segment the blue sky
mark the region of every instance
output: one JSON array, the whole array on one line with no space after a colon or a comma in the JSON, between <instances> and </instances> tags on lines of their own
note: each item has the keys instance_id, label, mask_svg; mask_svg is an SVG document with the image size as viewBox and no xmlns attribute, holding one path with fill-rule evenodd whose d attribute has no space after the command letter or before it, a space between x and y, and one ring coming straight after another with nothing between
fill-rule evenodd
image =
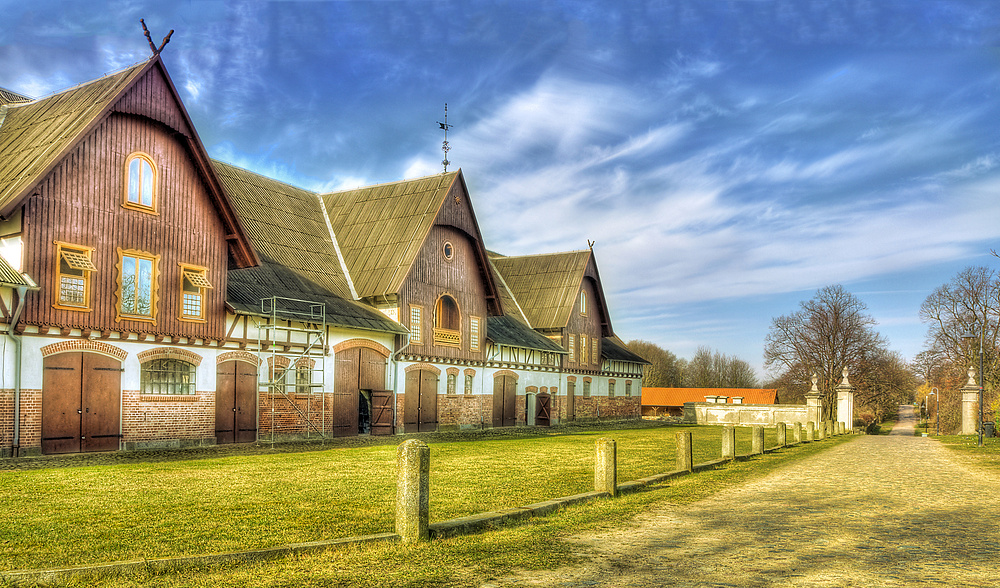
<instances>
[{"instance_id":1,"label":"blue sky","mask_svg":"<svg viewBox=\"0 0 1000 588\"><path fill-rule=\"evenodd\" d=\"M850 0L600 2L420 2L53 1L0 1L0 86L39 97L143 60L150 54L138 21L144 17L156 41L176 29L162 57L210 155L311 190L333 190L440 172L443 106L448 102L452 167L463 168L488 248L511 255L582 249L593 240L616 331L625 340L642 337L686 357L705 344L761 367L763 342L772 317L789 313L823 286L840 283L866 303L892 347L910 358L922 349L926 329L917 316L920 302L967 265L997 265L989 250L1000 245L1000 4L994 1Z\"/></svg>"}]
</instances>

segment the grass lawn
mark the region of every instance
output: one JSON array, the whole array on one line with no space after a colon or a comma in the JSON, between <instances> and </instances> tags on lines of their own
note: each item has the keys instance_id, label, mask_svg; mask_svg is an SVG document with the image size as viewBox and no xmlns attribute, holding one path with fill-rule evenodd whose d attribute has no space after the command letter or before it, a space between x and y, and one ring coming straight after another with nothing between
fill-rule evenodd
<instances>
[{"instance_id":1,"label":"grass lawn","mask_svg":"<svg viewBox=\"0 0 1000 588\"><path fill-rule=\"evenodd\" d=\"M984 437L984 447L978 447L978 435L948 435L934 436L932 433L931 437L938 440L950 449L957 451L974 459L977 464L989 468L1000 469L1000 438L995 437L991 438Z\"/></svg>"},{"instance_id":2,"label":"grass lawn","mask_svg":"<svg viewBox=\"0 0 1000 588\"><path fill-rule=\"evenodd\" d=\"M0 566L4 569L38 568L249 549L290 543L393 531L395 446L373 446L294 453L0 472ZM674 434L681 429L693 433L696 464L720 455L720 427L661 427L431 444L431 522L592 490L594 441L601 436L617 439L620 483L674 468ZM542 538L631 516L653 501L684 500L714 491L720 480L735 480L777 463L833 445L827 442L783 452L672 482L667 490L641 493L531 521L499 532L457 538L419 546L388 545L299 557L232 570L188 571L141 580L176 585L224 584L232 579L231 585L262 584L259 568L280 569L280 581L268 585L342 585L343 567L355 557L357 566L377 565L396 585L432 585L441 573L452 579L465 565L480 570L507 569L515 565L544 566L561 551L553 545L536 543ZM737 429L738 453L750 452L750 429ZM299 575L302 561L308 577L327 577L324 582L314 584ZM419 555L421 565L405 564L406 557ZM385 576L379 581L349 585L385 585ZM764 446L776 444L772 429ZM314 566L337 568L320 574ZM115 581L127 586L132 580L126 578ZM490 548L492 540L504 543Z\"/></svg>"}]
</instances>

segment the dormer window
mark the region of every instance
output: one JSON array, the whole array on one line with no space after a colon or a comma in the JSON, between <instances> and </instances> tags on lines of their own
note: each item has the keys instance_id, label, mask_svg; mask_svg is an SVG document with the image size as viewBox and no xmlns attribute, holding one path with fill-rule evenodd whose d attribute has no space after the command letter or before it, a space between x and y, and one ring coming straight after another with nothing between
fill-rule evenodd
<instances>
[{"instance_id":1,"label":"dormer window","mask_svg":"<svg viewBox=\"0 0 1000 588\"><path fill-rule=\"evenodd\" d=\"M130 208L147 212L156 212L156 195L155 191L156 181L156 169L152 160L148 155L141 153L133 153L126 161L126 185L124 206Z\"/></svg>"}]
</instances>

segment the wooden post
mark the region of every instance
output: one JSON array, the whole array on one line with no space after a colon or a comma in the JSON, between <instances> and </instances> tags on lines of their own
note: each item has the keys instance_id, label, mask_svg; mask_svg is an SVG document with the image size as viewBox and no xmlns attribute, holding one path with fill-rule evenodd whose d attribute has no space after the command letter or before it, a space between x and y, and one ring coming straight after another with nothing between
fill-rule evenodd
<instances>
[{"instance_id":1,"label":"wooden post","mask_svg":"<svg viewBox=\"0 0 1000 588\"><path fill-rule=\"evenodd\" d=\"M395 525L397 533L405 544L429 539L428 525L429 515L429 471L430 451L428 446L422 441L411 439L400 444L397 449L397 484Z\"/></svg>"},{"instance_id":2,"label":"wooden post","mask_svg":"<svg viewBox=\"0 0 1000 588\"><path fill-rule=\"evenodd\" d=\"M752 454L758 455L764 453L764 427L760 425L754 425L752 429Z\"/></svg>"},{"instance_id":3,"label":"wooden post","mask_svg":"<svg viewBox=\"0 0 1000 588\"><path fill-rule=\"evenodd\" d=\"M675 469L680 470L684 470L689 472L693 471L693 458L692 435L690 432L678 432L675 434L676 444L676 465Z\"/></svg>"},{"instance_id":4,"label":"wooden post","mask_svg":"<svg viewBox=\"0 0 1000 588\"><path fill-rule=\"evenodd\" d=\"M721 457L725 459L735 459L736 453L735 426L728 425L724 427L722 432Z\"/></svg>"},{"instance_id":5,"label":"wooden post","mask_svg":"<svg viewBox=\"0 0 1000 588\"><path fill-rule=\"evenodd\" d=\"M608 438L598 438L596 442L595 469L595 491L600 492L607 492L613 497L617 496L617 471L616 440Z\"/></svg>"}]
</instances>

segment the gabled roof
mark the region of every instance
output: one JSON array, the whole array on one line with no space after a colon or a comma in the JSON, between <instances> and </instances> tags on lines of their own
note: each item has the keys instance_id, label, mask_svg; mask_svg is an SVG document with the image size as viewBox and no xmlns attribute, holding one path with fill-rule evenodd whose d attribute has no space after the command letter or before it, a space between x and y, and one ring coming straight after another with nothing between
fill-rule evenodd
<instances>
[{"instance_id":1,"label":"gabled roof","mask_svg":"<svg viewBox=\"0 0 1000 588\"><path fill-rule=\"evenodd\" d=\"M727 396L727 403L732 403L732 397L743 397L743 404L775 404L777 389L706 388L670 388L642 387L641 405L645 406L672 406L681 407L686 402L706 402L706 396Z\"/></svg>"},{"instance_id":2,"label":"gabled roof","mask_svg":"<svg viewBox=\"0 0 1000 588\"><path fill-rule=\"evenodd\" d=\"M158 55L154 55L149 60L45 98L23 102L14 94L12 103L0 105L0 217L7 218L26 196L98 125L116 108L125 112L140 105L142 97L126 104L121 101L131 89L150 72L157 71L161 76L172 103L157 105L155 117L169 112L176 122L174 129L187 145L193 164L202 175L220 220L225 228L230 249L237 266L244 267L256 264L251 247L213 171L206 151Z\"/></svg>"},{"instance_id":3,"label":"gabled roof","mask_svg":"<svg viewBox=\"0 0 1000 588\"><path fill-rule=\"evenodd\" d=\"M0 256L0 286L15 287L27 287L30 289L36 289L37 286L28 276L17 271L4 257Z\"/></svg>"},{"instance_id":4,"label":"gabled roof","mask_svg":"<svg viewBox=\"0 0 1000 588\"><path fill-rule=\"evenodd\" d=\"M593 253L590 249L572 252L509 257L495 254L490 258L533 328L542 329L563 328L567 326L585 275L593 259ZM602 308L604 316L608 316L606 308ZM603 306L603 295L598 302ZM596 264L593 272L596 278Z\"/></svg>"},{"instance_id":5,"label":"gabled roof","mask_svg":"<svg viewBox=\"0 0 1000 588\"><path fill-rule=\"evenodd\" d=\"M493 263L492 252L489 260L490 268L497 286L498 294L498 299L502 313L506 316L511 318L529 327L532 327L513 294L510 290L503 278L496 269Z\"/></svg>"},{"instance_id":6,"label":"gabled roof","mask_svg":"<svg viewBox=\"0 0 1000 588\"><path fill-rule=\"evenodd\" d=\"M325 304L327 322L339 326L360 328L384 332L406 333L404 328L381 313L352 299L347 282L326 224L318 195L313 193L219 161L213 161L216 172L235 207L260 262L259 267L228 271L227 301L236 311L252 314L264 314L260 300L276 296ZM299 312L308 310L307 305L285 304L282 308Z\"/></svg>"},{"instance_id":7,"label":"gabled roof","mask_svg":"<svg viewBox=\"0 0 1000 588\"><path fill-rule=\"evenodd\" d=\"M397 293L423 244L447 195L460 176L460 171L324 194L322 199L352 280L358 297L363 298Z\"/></svg>"},{"instance_id":8,"label":"gabled roof","mask_svg":"<svg viewBox=\"0 0 1000 588\"><path fill-rule=\"evenodd\" d=\"M651 363L640 356L631 351L616 335L612 337L606 337L602 339L601 352L601 356L606 359L613 361L621 361L645 364Z\"/></svg>"},{"instance_id":9,"label":"gabled roof","mask_svg":"<svg viewBox=\"0 0 1000 588\"><path fill-rule=\"evenodd\" d=\"M0 87L0 105L6 104L26 102L33 100L29 97L7 89Z\"/></svg>"}]
</instances>

